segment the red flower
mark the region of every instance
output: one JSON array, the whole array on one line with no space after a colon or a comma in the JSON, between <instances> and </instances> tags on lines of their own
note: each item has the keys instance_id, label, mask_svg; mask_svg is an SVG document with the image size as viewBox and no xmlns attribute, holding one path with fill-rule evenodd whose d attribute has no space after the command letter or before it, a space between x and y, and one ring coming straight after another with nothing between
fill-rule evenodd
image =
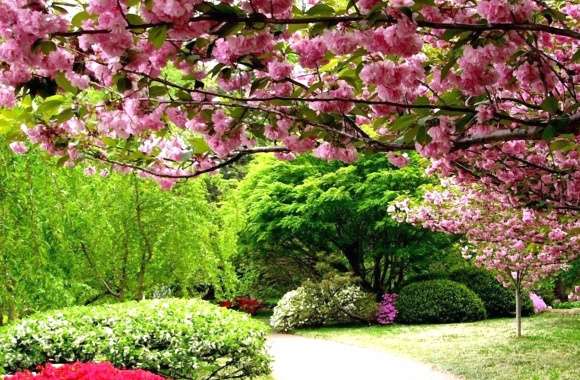
<instances>
[{"instance_id":1,"label":"red flower","mask_svg":"<svg viewBox=\"0 0 580 380\"><path fill-rule=\"evenodd\" d=\"M39 374L33 374L28 371L19 372L14 375L5 377L5 380L163 380L165 378L143 370L123 370L117 369L109 363L82 363L78 362L73 364L69 364L57 367L48 364L44 367L39 367Z\"/></svg>"}]
</instances>

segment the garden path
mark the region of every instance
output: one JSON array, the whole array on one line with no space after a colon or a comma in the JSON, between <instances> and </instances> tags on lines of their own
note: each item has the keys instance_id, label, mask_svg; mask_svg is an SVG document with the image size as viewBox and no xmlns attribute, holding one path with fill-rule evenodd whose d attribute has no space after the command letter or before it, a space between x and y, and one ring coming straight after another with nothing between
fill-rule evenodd
<instances>
[{"instance_id":1,"label":"garden path","mask_svg":"<svg viewBox=\"0 0 580 380\"><path fill-rule=\"evenodd\" d=\"M340 343L327 340L307 338L291 335L274 334L269 338L268 345L270 354L274 357L273 370L273 376L275 380L432 380L456 380L453 376L437 371L425 364L387 352Z\"/></svg>"}]
</instances>

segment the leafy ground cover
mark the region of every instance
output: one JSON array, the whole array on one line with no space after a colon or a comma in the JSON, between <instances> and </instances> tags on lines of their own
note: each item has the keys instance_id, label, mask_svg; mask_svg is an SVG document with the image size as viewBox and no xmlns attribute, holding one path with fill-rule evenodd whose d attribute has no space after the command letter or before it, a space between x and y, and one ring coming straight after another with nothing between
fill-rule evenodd
<instances>
[{"instance_id":1,"label":"leafy ground cover","mask_svg":"<svg viewBox=\"0 0 580 380\"><path fill-rule=\"evenodd\" d=\"M432 325L355 326L329 327L299 330L298 333L305 336L328 339L396 352L427 363L469 380L489 379L504 380L524 379L537 380L571 380L580 378L580 368L577 364L577 359L580 355L580 312L570 313L550 312L524 319L524 336L520 338L515 337L513 328L514 320L510 318L488 320L471 323Z\"/></svg>"}]
</instances>

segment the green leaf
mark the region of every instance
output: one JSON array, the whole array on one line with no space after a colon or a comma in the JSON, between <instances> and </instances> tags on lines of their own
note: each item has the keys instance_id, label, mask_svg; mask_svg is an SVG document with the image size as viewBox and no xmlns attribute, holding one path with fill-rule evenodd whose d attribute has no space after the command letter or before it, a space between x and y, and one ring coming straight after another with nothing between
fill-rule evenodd
<instances>
[{"instance_id":1,"label":"green leaf","mask_svg":"<svg viewBox=\"0 0 580 380\"><path fill-rule=\"evenodd\" d=\"M557 139L559 140L552 141L550 144L551 149L555 151L569 152L570 151L576 147L576 144L572 141L565 139Z\"/></svg>"},{"instance_id":2,"label":"green leaf","mask_svg":"<svg viewBox=\"0 0 580 380\"><path fill-rule=\"evenodd\" d=\"M167 90L166 87L162 86L151 86L149 89L149 96L152 97L159 97L164 95L167 94Z\"/></svg>"},{"instance_id":3,"label":"green leaf","mask_svg":"<svg viewBox=\"0 0 580 380\"><path fill-rule=\"evenodd\" d=\"M150 29L148 35L148 39L151 44L156 48L160 48L163 44L165 41L167 37L168 27L167 25L161 25L163 26L158 26Z\"/></svg>"},{"instance_id":4,"label":"green leaf","mask_svg":"<svg viewBox=\"0 0 580 380\"><path fill-rule=\"evenodd\" d=\"M60 95L56 95L48 98L41 104L37 107L37 112L41 114L46 121L52 116L58 113L60 108L65 102L65 98Z\"/></svg>"},{"instance_id":5,"label":"green leaf","mask_svg":"<svg viewBox=\"0 0 580 380\"><path fill-rule=\"evenodd\" d=\"M408 128L416 123L416 116L414 115L403 115L389 125L389 129L396 131L400 131Z\"/></svg>"},{"instance_id":6,"label":"green leaf","mask_svg":"<svg viewBox=\"0 0 580 380\"><path fill-rule=\"evenodd\" d=\"M312 16L328 16L333 15L335 14L335 10L333 8L326 4L322 3L318 3L318 4L309 9L306 13L307 15Z\"/></svg>"},{"instance_id":7,"label":"green leaf","mask_svg":"<svg viewBox=\"0 0 580 380\"><path fill-rule=\"evenodd\" d=\"M135 14L126 14L126 17L129 22L130 25L140 25L144 24L144 22L142 18L139 15Z\"/></svg>"},{"instance_id":8,"label":"green leaf","mask_svg":"<svg viewBox=\"0 0 580 380\"><path fill-rule=\"evenodd\" d=\"M85 11L82 11L74 15L71 21L71 24L76 27L81 27L83 22L91 17L89 13Z\"/></svg>"},{"instance_id":9,"label":"green leaf","mask_svg":"<svg viewBox=\"0 0 580 380\"><path fill-rule=\"evenodd\" d=\"M542 110L552 113L556 113L559 112L559 105L557 99L552 96L548 96L542 103L540 106Z\"/></svg>"},{"instance_id":10,"label":"green leaf","mask_svg":"<svg viewBox=\"0 0 580 380\"><path fill-rule=\"evenodd\" d=\"M463 98L462 94L459 90L455 89L442 94L440 97L444 104L450 106L455 105L455 106L464 104L463 103Z\"/></svg>"},{"instance_id":11,"label":"green leaf","mask_svg":"<svg viewBox=\"0 0 580 380\"><path fill-rule=\"evenodd\" d=\"M255 80L254 80L251 86L250 93L251 96L256 90L264 88L269 82L270 81L269 78L260 78Z\"/></svg>"},{"instance_id":12,"label":"green leaf","mask_svg":"<svg viewBox=\"0 0 580 380\"><path fill-rule=\"evenodd\" d=\"M191 95L188 93L182 90L180 90L176 92L176 96L179 100L186 101L191 101L192 99Z\"/></svg>"},{"instance_id":13,"label":"green leaf","mask_svg":"<svg viewBox=\"0 0 580 380\"><path fill-rule=\"evenodd\" d=\"M58 72L55 76L55 80L58 86L62 89L67 92L76 93L77 91L76 87L74 87L66 77L64 73L62 72Z\"/></svg>"},{"instance_id":14,"label":"green leaf","mask_svg":"<svg viewBox=\"0 0 580 380\"><path fill-rule=\"evenodd\" d=\"M198 154L202 154L208 152L210 149L207 143L204 138L200 137L194 137L189 140L190 144L193 149L194 153Z\"/></svg>"},{"instance_id":15,"label":"green leaf","mask_svg":"<svg viewBox=\"0 0 580 380\"><path fill-rule=\"evenodd\" d=\"M74 110L70 108L66 109L56 116L55 118L57 122L62 123L68 120L70 120L73 116L74 118Z\"/></svg>"},{"instance_id":16,"label":"green leaf","mask_svg":"<svg viewBox=\"0 0 580 380\"><path fill-rule=\"evenodd\" d=\"M123 93L127 91L128 90L132 89L132 81L128 78L125 76L120 76L117 81L116 83L116 87L119 92Z\"/></svg>"},{"instance_id":17,"label":"green leaf","mask_svg":"<svg viewBox=\"0 0 580 380\"><path fill-rule=\"evenodd\" d=\"M554 138L556 134L556 129L554 125L548 125L542 132L542 139L548 141Z\"/></svg>"},{"instance_id":18,"label":"green leaf","mask_svg":"<svg viewBox=\"0 0 580 380\"><path fill-rule=\"evenodd\" d=\"M43 40L37 40L32 46L32 51L36 51L40 50L41 51L46 55L53 51L57 51L57 47L55 43L51 41Z\"/></svg>"},{"instance_id":19,"label":"green leaf","mask_svg":"<svg viewBox=\"0 0 580 380\"><path fill-rule=\"evenodd\" d=\"M578 49L575 53L572 58L572 61L576 63L580 63L580 49Z\"/></svg>"}]
</instances>

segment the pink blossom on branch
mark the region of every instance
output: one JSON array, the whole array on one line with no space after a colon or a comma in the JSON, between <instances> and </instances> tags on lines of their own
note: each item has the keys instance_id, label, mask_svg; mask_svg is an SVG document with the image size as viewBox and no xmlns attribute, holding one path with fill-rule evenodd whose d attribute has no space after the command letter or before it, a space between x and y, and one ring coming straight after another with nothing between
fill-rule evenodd
<instances>
[{"instance_id":1,"label":"pink blossom on branch","mask_svg":"<svg viewBox=\"0 0 580 380\"><path fill-rule=\"evenodd\" d=\"M563 214L580 210L578 86L580 82L578 8L572 0L556 4L566 17L553 24L544 16L550 12L543 3L531 0L438 1L436 7L412 0L382 1L362 0L345 10L334 2L323 0L294 11L292 0L223 2L216 9L199 0L154 1L149 4L108 0L84 0L85 12L65 15L50 2L5 0L0 3L0 107L16 109L1 113L15 131L24 123L23 138L73 165L91 159L142 173L144 178L156 178L167 189L181 178L190 178L237 161L240 155L270 151L283 160L305 153L351 162L359 151L386 152L395 166L405 165L403 151L415 149L432 161L430 173L455 178L462 185L480 184L489 191L505 195L514 208L554 209ZM570 233L563 236L554 230L553 240L568 241Z\"/></svg>"}]
</instances>

